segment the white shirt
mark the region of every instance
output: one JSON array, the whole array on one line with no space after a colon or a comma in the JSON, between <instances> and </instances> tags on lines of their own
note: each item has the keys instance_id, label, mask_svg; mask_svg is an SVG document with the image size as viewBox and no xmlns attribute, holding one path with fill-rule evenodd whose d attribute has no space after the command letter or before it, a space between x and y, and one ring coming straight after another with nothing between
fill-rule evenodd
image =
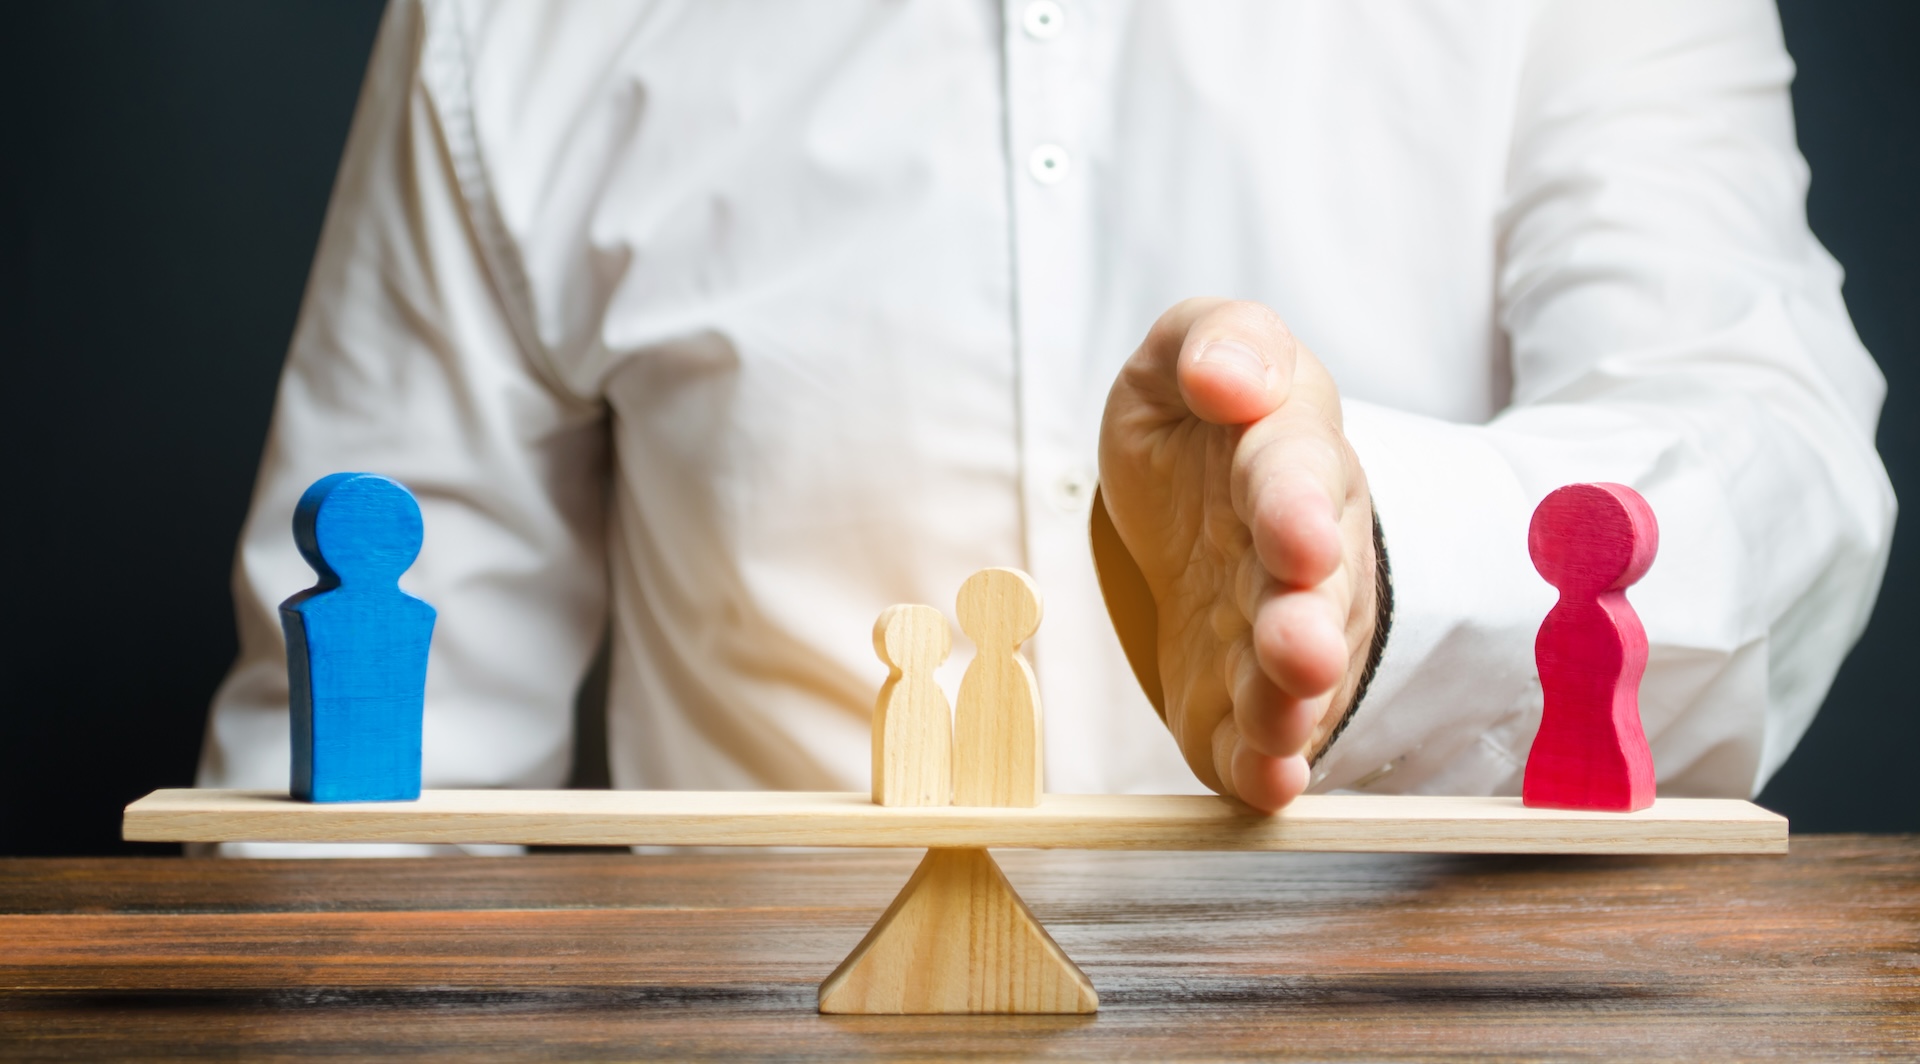
<instances>
[{"instance_id":1,"label":"white shirt","mask_svg":"<svg viewBox=\"0 0 1920 1064\"><path fill-rule=\"evenodd\" d=\"M885 605L924 601L949 613L964 576L989 564L1026 568L1045 590L1047 619L1030 649L1043 689L1046 785L1054 792L1196 791L1197 785L1130 674L1099 597L1086 544L1099 410L1117 369L1161 311L1191 295L1239 296L1273 305L1331 369L1386 532L1397 606L1373 690L1316 770L1314 789L1515 794L1541 706L1532 639L1554 596L1526 555L1530 509L1557 485L1607 479L1640 489L1660 520L1659 560L1631 595L1653 643L1640 703L1663 794L1748 795L1794 747L1867 618L1887 555L1895 501L1871 443L1884 383L1849 325L1837 266L1808 232L1777 16L1762 0L1609 3L1355 2L1148 3L955 0L525 4L428 0L391 6L368 74L288 361L235 577L243 653L214 703L201 784L280 788L288 779L286 676L276 603L313 582L288 530L295 499L324 473L364 469L398 477L421 499L427 546L403 585L439 608L426 697L425 782L438 787L553 787L567 777L574 689L610 622L612 780L625 788L864 789L869 715L882 676L868 633ZM949 695L971 651L957 631Z\"/></svg>"}]
</instances>

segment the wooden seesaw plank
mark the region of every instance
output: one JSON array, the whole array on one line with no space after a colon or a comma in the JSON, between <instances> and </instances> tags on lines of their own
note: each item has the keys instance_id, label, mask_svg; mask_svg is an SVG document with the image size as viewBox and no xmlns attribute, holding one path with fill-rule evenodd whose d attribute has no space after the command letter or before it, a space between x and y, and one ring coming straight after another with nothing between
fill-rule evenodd
<instances>
[{"instance_id":1,"label":"wooden seesaw plank","mask_svg":"<svg viewBox=\"0 0 1920 1064\"><path fill-rule=\"evenodd\" d=\"M210 842L233 841L873 847L987 847L1163 850L1517 853L1785 853L1787 820L1740 800L1667 798L1634 813L1528 808L1517 798L1344 795L1305 795L1274 817L1215 796L1045 795L1037 807L894 807L875 805L867 793L602 791L428 790L413 802L312 804L273 792L173 789L156 791L126 807L123 831L128 841Z\"/></svg>"}]
</instances>

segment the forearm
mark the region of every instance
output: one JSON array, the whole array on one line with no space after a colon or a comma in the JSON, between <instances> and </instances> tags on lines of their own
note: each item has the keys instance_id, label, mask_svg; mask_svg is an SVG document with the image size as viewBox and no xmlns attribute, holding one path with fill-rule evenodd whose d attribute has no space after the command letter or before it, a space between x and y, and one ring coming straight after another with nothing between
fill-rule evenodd
<instances>
[{"instance_id":1,"label":"forearm","mask_svg":"<svg viewBox=\"0 0 1920 1064\"><path fill-rule=\"evenodd\" d=\"M1798 390L1773 397L1738 392L1726 403L1695 403L1677 386L1665 408L1594 400L1577 408L1553 405L1516 409L1488 426L1459 426L1350 403L1349 431L1368 468L1382 522L1405 532L1394 539L1396 629L1369 697L1316 770L1316 788L1346 787L1364 779L1374 789L1434 793L1513 793L1541 712L1532 640L1555 595L1528 563L1524 538L1532 504L1564 482L1607 480L1630 484L1648 497L1661 523L1661 551L1652 571L1630 594L1652 644L1640 705L1663 787L1670 793L1746 795L1764 783L1805 728L1871 606L1888 545L1892 506L1881 469L1856 427L1812 417L1819 400Z\"/></svg>"}]
</instances>

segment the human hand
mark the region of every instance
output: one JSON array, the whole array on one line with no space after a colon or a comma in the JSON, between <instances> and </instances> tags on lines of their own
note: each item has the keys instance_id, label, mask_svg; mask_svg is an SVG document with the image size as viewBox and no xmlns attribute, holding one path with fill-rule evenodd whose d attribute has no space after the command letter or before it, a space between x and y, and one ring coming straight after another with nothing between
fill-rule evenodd
<instances>
[{"instance_id":1,"label":"human hand","mask_svg":"<svg viewBox=\"0 0 1920 1064\"><path fill-rule=\"evenodd\" d=\"M1309 754L1325 744L1352 704L1365 670L1378 618L1372 509L1364 471L1343 433L1339 394L1328 372L1271 309L1257 303L1191 298L1166 311L1122 369L1108 397L1100 437L1100 491L1116 529L1151 591L1158 613L1157 650L1166 721L1194 772L1206 785L1262 810L1276 810L1305 791Z\"/></svg>"}]
</instances>

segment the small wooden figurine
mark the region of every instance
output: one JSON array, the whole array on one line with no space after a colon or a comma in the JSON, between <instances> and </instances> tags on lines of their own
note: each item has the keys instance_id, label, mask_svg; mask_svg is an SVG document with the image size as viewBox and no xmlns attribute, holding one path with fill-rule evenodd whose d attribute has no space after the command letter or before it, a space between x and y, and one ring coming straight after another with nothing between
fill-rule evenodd
<instances>
[{"instance_id":1,"label":"small wooden figurine","mask_svg":"<svg viewBox=\"0 0 1920 1064\"><path fill-rule=\"evenodd\" d=\"M877 698L872 725L872 801L889 806L946 806L952 792L952 716L946 698L934 680L934 671L950 654L952 642L947 620L938 610L926 605L894 605L881 614L873 629L874 650L891 671Z\"/></svg>"},{"instance_id":2,"label":"small wooden figurine","mask_svg":"<svg viewBox=\"0 0 1920 1064\"><path fill-rule=\"evenodd\" d=\"M964 583L958 595L957 612L960 625L976 646L976 655L963 676L955 712L954 805L1036 807L1042 793L1042 762L1039 694L1035 675L1017 649L1038 630L1042 614L1039 591L1028 574L1009 568L988 568L975 573Z\"/></svg>"},{"instance_id":3,"label":"small wooden figurine","mask_svg":"<svg viewBox=\"0 0 1920 1064\"><path fill-rule=\"evenodd\" d=\"M1526 764L1522 798L1526 806L1621 811L1645 809L1656 798L1654 769L1638 709L1638 688L1647 663L1648 641L1644 630L1624 591L1648 571L1658 547L1657 525L1650 507L1638 493L1620 484L1574 484L1554 491L1536 509L1529 529L1529 551L1537 569L1561 594L1536 636L1536 657L1544 699L1542 721Z\"/></svg>"},{"instance_id":4,"label":"small wooden figurine","mask_svg":"<svg viewBox=\"0 0 1920 1064\"><path fill-rule=\"evenodd\" d=\"M312 802L414 800L421 792L423 706L429 644L437 612L430 605L401 591L396 582L418 556L424 534L420 510L413 496L394 480L368 473L338 473L320 479L307 490L297 505L293 528L299 549L319 577L316 585L287 599L279 608L287 643L292 737L291 795Z\"/></svg>"}]
</instances>

